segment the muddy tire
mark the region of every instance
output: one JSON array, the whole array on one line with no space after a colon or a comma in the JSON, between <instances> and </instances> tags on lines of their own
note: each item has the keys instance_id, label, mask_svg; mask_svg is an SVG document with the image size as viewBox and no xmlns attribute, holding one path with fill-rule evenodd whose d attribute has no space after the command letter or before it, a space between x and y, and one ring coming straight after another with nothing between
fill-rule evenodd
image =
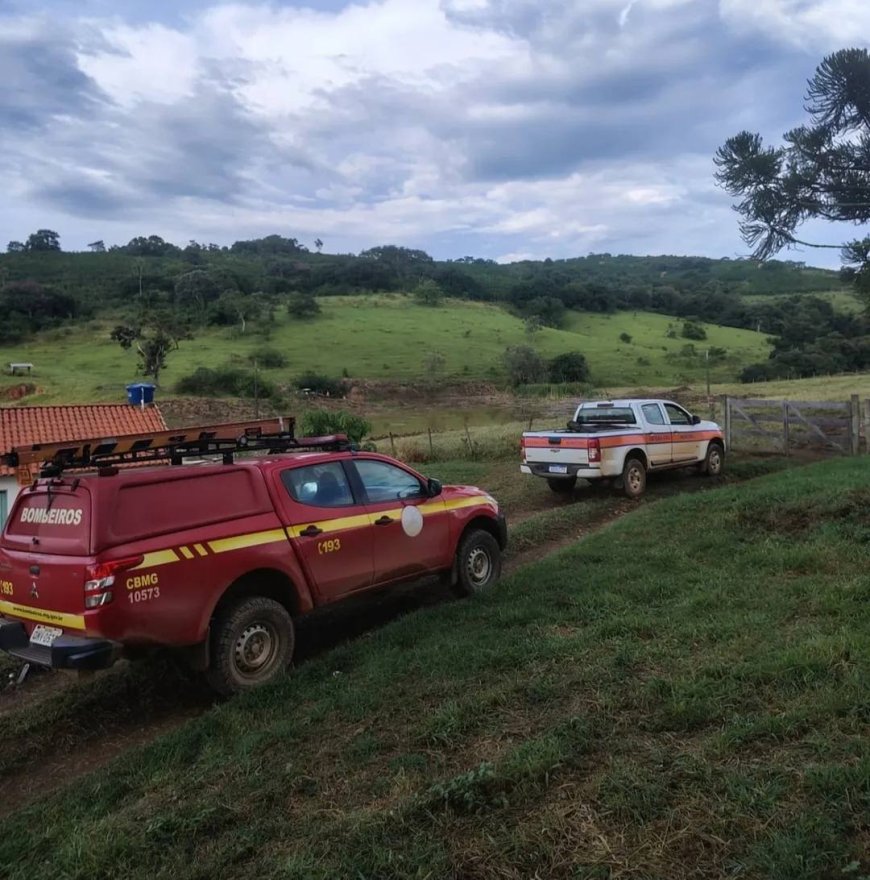
<instances>
[{"instance_id":1,"label":"muddy tire","mask_svg":"<svg viewBox=\"0 0 870 880\"><path fill-rule=\"evenodd\" d=\"M482 530L474 530L465 535L461 542L456 555L456 575L451 586L454 593L461 597L469 596L482 591L494 584L500 577L502 561L500 548L498 542L489 532Z\"/></svg>"},{"instance_id":2,"label":"muddy tire","mask_svg":"<svg viewBox=\"0 0 870 880\"><path fill-rule=\"evenodd\" d=\"M708 447L704 460L698 466L699 472L706 476L717 477L723 473L725 462L725 454L724 449L721 444L715 442L711 442Z\"/></svg>"},{"instance_id":3,"label":"muddy tire","mask_svg":"<svg viewBox=\"0 0 870 880\"><path fill-rule=\"evenodd\" d=\"M214 690L223 695L232 695L270 682L284 672L292 660L295 641L293 621L288 612L279 602L263 597L252 597L240 600L219 611L212 623L210 636L211 642L210 664L206 674L207 681Z\"/></svg>"},{"instance_id":4,"label":"muddy tire","mask_svg":"<svg viewBox=\"0 0 870 880\"><path fill-rule=\"evenodd\" d=\"M568 495L572 494L576 484L576 477L559 478L549 477L547 481L549 488L558 495Z\"/></svg>"},{"instance_id":5,"label":"muddy tire","mask_svg":"<svg viewBox=\"0 0 870 880\"><path fill-rule=\"evenodd\" d=\"M621 483L622 493L629 498L635 499L640 497L644 493L646 486L646 468L643 462L639 458L632 457L627 459L624 465Z\"/></svg>"}]
</instances>

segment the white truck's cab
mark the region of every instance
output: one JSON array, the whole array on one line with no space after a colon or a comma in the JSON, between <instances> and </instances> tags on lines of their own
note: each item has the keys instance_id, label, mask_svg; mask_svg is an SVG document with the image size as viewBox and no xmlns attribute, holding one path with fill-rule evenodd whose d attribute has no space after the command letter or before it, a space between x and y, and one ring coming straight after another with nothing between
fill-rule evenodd
<instances>
[{"instance_id":1,"label":"white truck's cab","mask_svg":"<svg viewBox=\"0 0 870 880\"><path fill-rule=\"evenodd\" d=\"M632 498L644 493L647 471L694 466L711 475L719 475L724 465L725 444L722 431L715 422L701 420L673 401L654 399L624 399L620 400L581 402L566 429L523 433L521 472L545 478L555 492L571 492L578 477L587 480L614 480Z\"/></svg>"}]
</instances>

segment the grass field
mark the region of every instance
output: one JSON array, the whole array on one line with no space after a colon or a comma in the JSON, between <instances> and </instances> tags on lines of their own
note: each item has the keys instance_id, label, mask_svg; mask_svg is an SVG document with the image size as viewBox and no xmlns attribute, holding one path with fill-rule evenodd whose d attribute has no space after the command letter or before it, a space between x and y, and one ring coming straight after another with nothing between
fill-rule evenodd
<instances>
[{"instance_id":1,"label":"grass field","mask_svg":"<svg viewBox=\"0 0 870 880\"><path fill-rule=\"evenodd\" d=\"M702 379L705 374L704 351L714 347L727 351L726 360L710 362L710 379L722 381L736 378L743 366L768 358L770 348L765 335L751 331L705 324L707 340L693 341L681 337L669 338L666 333L673 328L679 334L682 320L658 314L626 311L608 315L570 312L564 327L575 335L578 349L588 355L596 385L611 386L639 382L661 383L661 378L668 384L686 384L690 381ZM696 356L683 356L681 352L689 345L694 346ZM624 332L633 339L629 344L619 340Z\"/></svg>"},{"instance_id":2,"label":"grass field","mask_svg":"<svg viewBox=\"0 0 870 880\"><path fill-rule=\"evenodd\" d=\"M800 379L752 383L745 384L737 382L725 383L715 383L711 385L711 394L715 396L726 394L737 397L748 397L764 399L816 400L821 401L847 401L852 394L857 394L863 399L870 399L870 373L848 373L829 376L823 376ZM654 394L661 391L661 386L643 385L635 385L616 389L614 393L637 394ZM688 384L683 391L690 398L699 398L707 393L704 383L693 382Z\"/></svg>"},{"instance_id":3,"label":"grass field","mask_svg":"<svg viewBox=\"0 0 870 880\"><path fill-rule=\"evenodd\" d=\"M801 294L828 301L839 311L850 313L856 313L862 310L864 306L851 290L845 288L836 290L815 292ZM742 296L741 299L748 303L761 304L781 301L789 298L791 295L769 295L751 294Z\"/></svg>"},{"instance_id":4,"label":"grass field","mask_svg":"<svg viewBox=\"0 0 870 880\"><path fill-rule=\"evenodd\" d=\"M442 378L497 379L502 377L501 356L508 345L531 344L547 357L574 349L587 355L595 383L625 383L642 380L669 384L703 376L702 359L679 355L689 340L666 338L669 318L647 313L623 313L613 316L571 313L564 330L542 329L530 339L521 321L497 306L449 300L441 308L426 308L401 295L323 298L323 316L308 323L279 318L267 339L252 333L242 337L228 330L205 330L169 356L168 367L161 377L164 397L179 379L201 366L215 367L232 362L248 366L259 349L270 348L284 353L288 367L264 372L265 377L284 383L308 370L360 378L438 380ZM34 381L44 392L37 397L29 397L27 403L85 402L121 399L126 382L137 381L135 354L123 351L109 340L111 319L82 326L51 331L24 345L0 349L0 362L24 361L35 363ZM761 335L736 329L708 327L709 343L694 343L700 352L707 344L726 348L729 360L714 366L714 377L725 379L735 376L742 364L766 358L768 346ZM440 373L430 374L429 359L434 352L445 358ZM631 344L620 343L619 336L625 331L634 337ZM20 382L4 375L0 388Z\"/></svg>"},{"instance_id":5,"label":"grass field","mask_svg":"<svg viewBox=\"0 0 870 880\"><path fill-rule=\"evenodd\" d=\"M5 819L0 860L10 880L254 876L322 880L334 878L574 878L865 878L870 872L870 630L866 568L870 479L863 460L837 460L698 495L683 495L650 505L533 567L519 570L486 596L423 610L312 660L278 685L222 705L63 792Z\"/></svg>"}]
</instances>

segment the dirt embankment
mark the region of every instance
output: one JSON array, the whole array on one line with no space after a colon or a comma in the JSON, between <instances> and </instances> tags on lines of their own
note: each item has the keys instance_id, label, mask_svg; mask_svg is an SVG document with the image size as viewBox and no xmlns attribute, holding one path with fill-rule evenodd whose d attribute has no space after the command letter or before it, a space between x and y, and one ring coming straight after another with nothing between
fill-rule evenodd
<instances>
[{"instance_id":1,"label":"dirt embankment","mask_svg":"<svg viewBox=\"0 0 870 880\"><path fill-rule=\"evenodd\" d=\"M312 408L347 409L364 414L369 410L377 411L385 407L419 406L423 401L429 406L448 408L452 406L471 407L510 406L516 402L513 395L485 382L465 382L442 384L423 382L394 382L367 380L347 380L343 396L308 395L287 389L287 402L279 404L269 398L256 402L250 399L230 398L192 397L159 398L157 402L169 426L173 427L246 420L299 413Z\"/></svg>"}]
</instances>

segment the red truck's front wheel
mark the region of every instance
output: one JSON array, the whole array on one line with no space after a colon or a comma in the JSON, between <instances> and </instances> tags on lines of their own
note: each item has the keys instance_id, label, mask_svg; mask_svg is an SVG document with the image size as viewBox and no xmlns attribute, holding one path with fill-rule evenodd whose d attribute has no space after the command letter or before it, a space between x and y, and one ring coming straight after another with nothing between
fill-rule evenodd
<instances>
[{"instance_id":1,"label":"red truck's front wheel","mask_svg":"<svg viewBox=\"0 0 870 880\"><path fill-rule=\"evenodd\" d=\"M483 590L498 580L501 572L501 551L498 541L487 531L481 529L469 532L461 541L456 558L456 578L453 588L455 593L460 596L468 596Z\"/></svg>"},{"instance_id":2,"label":"red truck's front wheel","mask_svg":"<svg viewBox=\"0 0 870 880\"><path fill-rule=\"evenodd\" d=\"M291 661L295 640L293 622L288 612L279 602L263 597L251 597L233 603L218 613L212 625L210 666L207 674L210 685L220 693L229 695L266 683L284 671Z\"/></svg>"}]
</instances>

